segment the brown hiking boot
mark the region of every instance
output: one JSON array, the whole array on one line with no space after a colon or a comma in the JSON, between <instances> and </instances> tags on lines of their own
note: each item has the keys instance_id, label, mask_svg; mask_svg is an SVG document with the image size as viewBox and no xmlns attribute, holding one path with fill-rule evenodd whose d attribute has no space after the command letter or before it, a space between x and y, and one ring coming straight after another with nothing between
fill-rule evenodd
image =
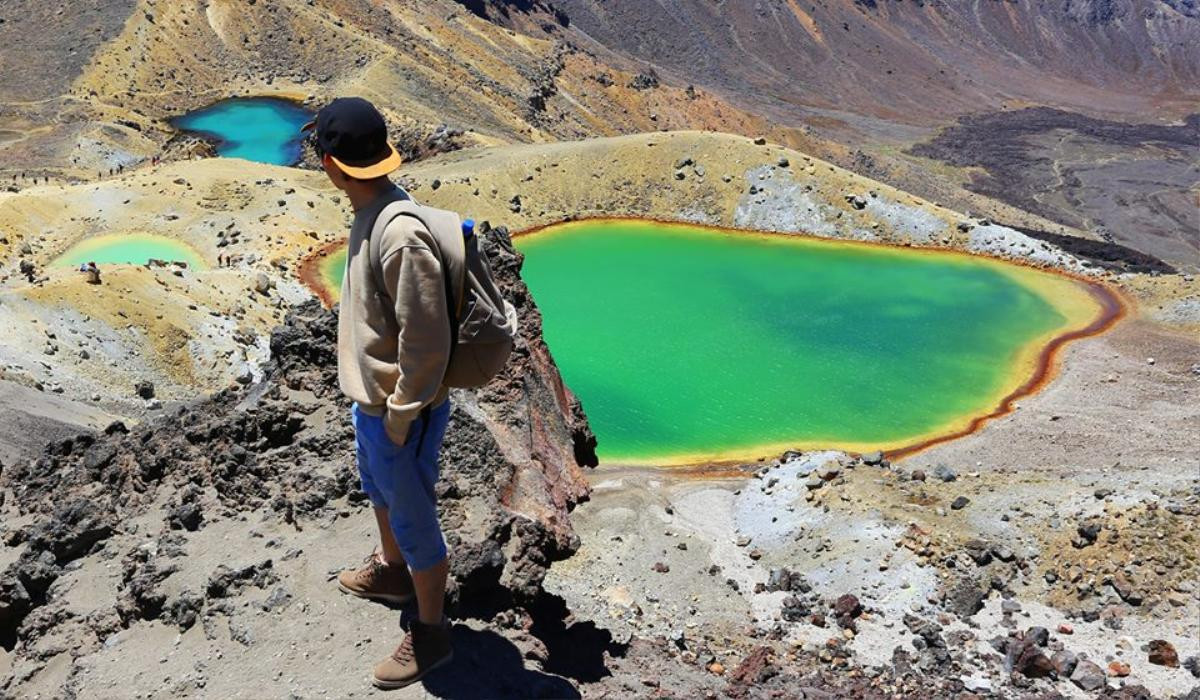
<instances>
[{"instance_id":1,"label":"brown hiking boot","mask_svg":"<svg viewBox=\"0 0 1200 700\"><path fill-rule=\"evenodd\" d=\"M358 597L385 601L400 604L408 603L414 596L414 587L408 568L403 565L385 565L378 553L373 553L364 562L364 566L357 569L342 571L338 577L338 586L341 591Z\"/></svg>"},{"instance_id":2,"label":"brown hiking boot","mask_svg":"<svg viewBox=\"0 0 1200 700\"><path fill-rule=\"evenodd\" d=\"M453 656L450 634L450 626L447 620L437 625L426 625L415 619L410 625L410 630L394 653L375 667L372 681L375 686L382 689L393 689L407 686L419 680L433 670L449 662Z\"/></svg>"}]
</instances>

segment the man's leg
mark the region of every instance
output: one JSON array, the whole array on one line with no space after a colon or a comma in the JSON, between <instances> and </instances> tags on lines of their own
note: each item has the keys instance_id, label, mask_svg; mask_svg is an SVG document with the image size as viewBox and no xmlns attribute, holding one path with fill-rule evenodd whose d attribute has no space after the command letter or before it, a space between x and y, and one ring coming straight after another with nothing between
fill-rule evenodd
<instances>
[{"instance_id":1,"label":"man's leg","mask_svg":"<svg viewBox=\"0 0 1200 700\"><path fill-rule=\"evenodd\" d=\"M389 523L389 512L386 507L374 506L374 512L380 534L381 550L381 559L386 566L407 566Z\"/></svg>"},{"instance_id":2,"label":"man's leg","mask_svg":"<svg viewBox=\"0 0 1200 700\"><path fill-rule=\"evenodd\" d=\"M453 655L449 625L444 622L443 607L449 568L447 552L438 517L435 485L438 477L437 460L449 413L449 401L424 414L410 432L409 442L397 452L396 468L386 470L386 483L380 483L381 490L388 494L388 519L393 535L410 567L418 604L418 619L412 622L406 635L394 653L375 667L373 683L380 688L399 688L415 682L431 670L449 661Z\"/></svg>"},{"instance_id":3,"label":"man's leg","mask_svg":"<svg viewBox=\"0 0 1200 700\"><path fill-rule=\"evenodd\" d=\"M373 505L381 542L380 552L372 554L360 568L343 571L338 577L338 586L343 592L360 597L386 601L391 603L402 604L412 600L414 594L412 581L405 561L398 546L389 523L389 513L384 495L377 485L373 474L381 465L378 449L374 447L368 434L370 417L360 413L356 406L352 411L356 440L356 458L363 489Z\"/></svg>"},{"instance_id":4,"label":"man's leg","mask_svg":"<svg viewBox=\"0 0 1200 700\"><path fill-rule=\"evenodd\" d=\"M428 625L440 625L443 618L443 606L449 568L448 558L443 558L440 562L429 568L419 571L410 571L414 584L418 607L418 618L421 623Z\"/></svg>"}]
</instances>

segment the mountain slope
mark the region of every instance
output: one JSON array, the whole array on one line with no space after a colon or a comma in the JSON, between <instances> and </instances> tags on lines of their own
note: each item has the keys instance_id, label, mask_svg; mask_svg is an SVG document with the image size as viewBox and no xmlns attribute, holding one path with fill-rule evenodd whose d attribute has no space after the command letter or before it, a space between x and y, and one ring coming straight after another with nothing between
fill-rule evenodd
<instances>
[{"instance_id":1,"label":"mountain slope","mask_svg":"<svg viewBox=\"0 0 1200 700\"><path fill-rule=\"evenodd\" d=\"M784 114L797 107L847 112L912 124L1005 105L1031 102L1109 114L1179 113L1194 108L1200 82L1200 11L1194 3L1176 0L1071 0L1059 3L1018 1L764 0L753 3L714 3L697 0L558 0L571 19L571 27L624 54L665 67L685 79L718 88L744 101Z\"/></svg>"},{"instance_id":2,"label":"mountain slope","mask_svg":"<svg viewBox=\"0 0 1200 700\"><path fill-rule=\"evenodd\" d=\"M40 51L19 56L24 68L0 80L0 175L48 175L68 179L92 179L118 165L132 166L157 154L174 133L164 120L224 97L243 94L274 94L322 101L337 95L360 94L379 102L398 131L427 134L443 123L467 131L466 143L531 142L674 128L696 128L748 133L770 132L768 121L709 94L663 85L648 90L633 86L636 75L612 68L555 33L530 36L497 25L448 0L377 3L366 0L315 0L309 3L247 2L240 0L97 2L105 20L87 43L75 40L84 29L74 19L60 32L55 23L24 18L0 24L0 45L20 45L27 32ZM28 10L32 17L71 15L71 7L38 6ZM55 55L72 55L70 64L59 67ZM780 130L779 140L800 137ZM41 73L54 78L39 83Z\"/></svg>"}]
</instances>

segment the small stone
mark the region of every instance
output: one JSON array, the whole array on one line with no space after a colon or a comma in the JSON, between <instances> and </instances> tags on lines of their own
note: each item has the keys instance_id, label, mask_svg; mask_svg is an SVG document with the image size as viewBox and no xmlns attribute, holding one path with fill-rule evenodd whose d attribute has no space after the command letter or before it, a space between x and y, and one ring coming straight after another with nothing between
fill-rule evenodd
<instances>
[{"instance_id":1,"label":"small stone","mask_svg":"<svg viewBox=\"0 0 1200 700\"><path fill-rule=\"evenodd\" d=\"M1065 635L1073 635L1073 628L1070 624L1064 623L1060 623L1057 628L1057 633Z\"/></svg>"},{"instance_id":2,"label":"small stone","mask_svg":"<svg viewBox=\"0 0 1200 700\"><path fill-rule=\"evenodd\" d=\"M1045 627L1035 626L1026 631L1026 638L1031 640L1035 644L1040 647L1044 647L1048 644L1049 638L1049 632Z\"/></svg>"},{"instance_id":3,"label":"small stone","mask_svg":"<svg viewBox=\"0 0 1200 700\"><path fill-rule=\"evenodd\" d=\"M933 469L934 476L944 482L952 482L957 479L957 475L954 470L943 464L939 464Z\"/></svg>"},{"instance_id":4,"label":"small stone","mask_svg":"<svg viewBox=\"0 0 1200 700\"><path fill-rule=\"evenodd\" d=\"M670 569L668 565L662 562L657 562L652 566L652 570L658 573L667 573Z\"/></svg>"},{"instance_id":5,"label":"small stone","mask_svg":"<svg viewBox=\"0 0 1200 700\"><path fill-rule=\"evenodd\" d=\"M708 671L716 675L723 675L725 672L725 667L720 662L714 661L706 667Z\"/></svg>"},{"instance_id":6,"label":"small stone","mask_svg":"<svg viewBox=\"0 0 1200 700\"><path fill-rule=\"evenodd\" d=\"M1108 664L1108 671L1111 676L1116 677L1125 677L1129 675L1131 671L1129 664L1119 661L1113 661Z\"/></svg>"},{"instance_id":7,"label":"small stone","mask_svg":"<svg viewBox=\"0 0 1200 700\"><path fill-rule=\"evenodd\" d=\"M950 506L952 510L960 510L970 503L970 501L967 497L963 496L959 496L952 502Z\"/></svg>"},{"instance_id":8,"label":"small stone","mask_svg":"<svg viewBox=\"0 0 1200 700\"><path fill-rule=\"evenodd\" d=\"M911 473L910 478L915 481L922 482L926 481L926 475L924 471L920 470L915 470Z\"/></svg>"},{"instance_id":9,"label":"small stone","mask_svg":"<svg viewBox=\"0 0 1200 700\"><path fill-rule=\"evenodd\" d=\"M1134 587L1132 583L1123 573L1118 571L1113 577L1111 583L1113 588L1121 598L1127 603L1134 606L1139 606L1143 601L1143 596Z\"/></svg>"},{"instance_id":10,"label":"small stone","mask_svg":"<svg viewBox=\"0 0 1200 700\"><path fill-rule=\"evenodd\" d=\"M1149 643L1149 662L1156 665L1174 668L1178 668L1180 664L1177 652L1172 644L1164 640L1154 640Z\"/></svg>"},{"instance_id":11,"label":"small stone","mask_svg":"<svg viewBox=\"0 0 1200 700\"><path fill-rule=\"evenodd\" d=\"M1099 666L1090 661L1083 660L1078 662L1070 677L1071 682L1083 690L1088 691L1093 691L1103 687L1106 684L1104 672Z\"/></svg>"},{"instance_id":12,"label":"small stone","mask_svg":"<svg viewBox=\"0 0 1200 700\"><path fill-rule=\"evenodd\" d=\"M837 477L840 473L840 469L836 463L832 463L823 466L817 470L817 476L824 481L829 481Z\"/></svg>"},{"instance_id":13,"label":"small stone","mask_svg":"<svg viewBox=\"0 0 1200 700\"><path fill-rule=\"evenodd\" d=\"M861 458L864 464L872 466L879 465L883 460L883 455L881 451L875 451L869 453L863 454Z\"/></svg>"},{"instance_id":14,"label":"small stone","mask_svg":"<svg viewBox=\"0 0 1200 700\"><path fill-rule=\"evenodd\" d=\"M853 624L853 620L861 615L863 611L861 604L857 597L852 594L844 594L836 600L833 609L839 623L842 627L848 627Z\"/></svg>"},{"instance_id":15,"label":"small stone","mask_svg":"<svg viewBox=\"0 0 1200 700\"><path fill-rule=\"evenodd\" d=\"M1057 675L1063 678L1068 678L1074 670L1078 662L1077 656L1073 653L1067 650L1061 650L1052 655L1050 661Z\"/></svg>"}]
</instances>

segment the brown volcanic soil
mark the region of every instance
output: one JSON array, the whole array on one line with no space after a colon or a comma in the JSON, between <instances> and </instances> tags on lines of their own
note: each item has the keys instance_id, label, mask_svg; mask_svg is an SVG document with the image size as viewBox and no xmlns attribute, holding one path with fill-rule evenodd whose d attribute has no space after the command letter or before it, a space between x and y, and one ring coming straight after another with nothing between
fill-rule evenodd
<instances>
[{"instance_id":1,"label":"brown volcanic soil","mask_svg":"<svg viewBox=\"0 0 1200 700\"><path fill-rule=\"evenodd\" d=\"M1003 201L1062 224L1094 231L1107 240L1115 241L1192 270L1200 269L1200 213L1195 200L1200 194L1200 173L1195 158L1200 149L1200 114L1193 114L1180 126L1110 122L1045 107L965 117L929 141L911 148L911 153L973 170L967 188Z\"/></svg>"}]
</instances>

